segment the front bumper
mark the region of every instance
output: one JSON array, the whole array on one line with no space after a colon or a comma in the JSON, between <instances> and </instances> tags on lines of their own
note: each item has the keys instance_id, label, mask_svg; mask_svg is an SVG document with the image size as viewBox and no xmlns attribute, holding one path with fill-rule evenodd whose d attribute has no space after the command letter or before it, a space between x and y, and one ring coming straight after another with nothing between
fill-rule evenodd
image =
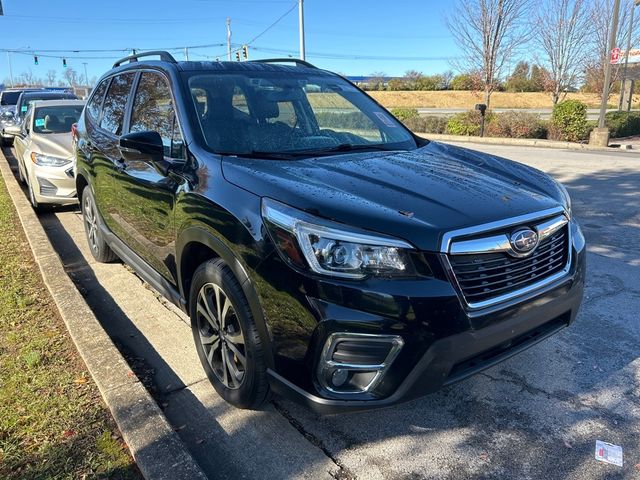
<instances>
[{"instance_id":1,"label":"front bumper","mask_svg":"<svg viewBox=\"0 0 640 480\"><path fill-rule=\"evenodd\" d=\"M550 336L574 321L582 300L586 265L586 255L581 234L573 237L571 262L566 276L522 298L472 313L463 308L449 283L432 282L428 298L414 296L415 286L405 285L408 297L399 296L397 291L375 292L376 288L354 292L339 284L304 281L298 289L307 293L298 303L307 307L317 321L301 360L297 363L294 358L302 356L302 343L275 337L276 350L280 350L281 358L268 373L273 391L304 404L311 409L324 414L384 407L416 398L462 379L502 361ZM326 339L334 332L355 332L381 334L400 334L406 344L375 392L361 395L336 395L323 390L314 380L319 354ZM396 309L383 304L385 296ZM356 305L366 306L366 312ZM276 334L283 330L276 328Z\"/></svg>"},{"instance_id":2,"label":"front bumper","mask_svg":"<svg viewBox=\"0 0 640 480\"><path fill-rule=\"evenodd\" d=\"M76 187L72 163L61 167L44 167L33 164L29 178L32 184L35 197L38 203L49 204L72 204L77 202Z\"/></svg>"}]
</instances>

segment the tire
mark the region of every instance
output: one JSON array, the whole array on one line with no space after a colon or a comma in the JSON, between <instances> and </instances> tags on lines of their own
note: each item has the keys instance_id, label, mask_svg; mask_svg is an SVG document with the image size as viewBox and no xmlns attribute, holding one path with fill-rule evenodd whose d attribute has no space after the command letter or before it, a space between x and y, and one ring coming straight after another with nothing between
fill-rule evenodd
<instances>
[{"instance_id":1,"label":"tire","mask_svg":"<svg viewBox=\"0 0 640 480\"><path fill-rule=\"evenodd\" d=\"M5 147L9 147L13 145L13 138L7 138L3 136L0 136L0 146Z\"/></svg>"},{"instance_id":2,"label":"tire","mask_svg":"<svg viewBox=\"0 0 640 480\"><path fill-rule=\"evenodd\" d=\"M20 163L18 160L18 179L21 184L26 184L26 180L25 177L22 172L22 168L20 167Z\"/></svg>"},{"instance_id":3,"label":"tire","mask_svg":"<svg viewBox=\"0 0 640 480\"><path fill-rule=\"evenodd\" d=\"M100 226L100 222L92 193L89 187L83 189L81 205L83 221L87 240L92 254L95 260L101 263L110 263L114 261L118 258L105 241Z\"/></svg>"},{"instance_id":4,"label":"tire","mask_svg":"<svg viewBox=\"0 0 640 480\"><path fill-rule=\"evenodd\" d=\"M212 259L200 265L194 274L191 285L189 310L193 335L198 355L208 378L219 395L230 404L243 409L257 409L268 399L269 389L264 350L249 305L238 281L226 263L220 259Z\"/></svg>"},{"instance_id":5,"label":"tire","mask_svg":"<svg viewBox=\"0 0 640 480\"><path fill-rule=\"evenodd\" d=\"M31 204L32 207L36 213L40 213L42 210L42 206L37 202L33 189L31 181L27 182L28 188L29 200Z\"/></svg>"}]
</instances>

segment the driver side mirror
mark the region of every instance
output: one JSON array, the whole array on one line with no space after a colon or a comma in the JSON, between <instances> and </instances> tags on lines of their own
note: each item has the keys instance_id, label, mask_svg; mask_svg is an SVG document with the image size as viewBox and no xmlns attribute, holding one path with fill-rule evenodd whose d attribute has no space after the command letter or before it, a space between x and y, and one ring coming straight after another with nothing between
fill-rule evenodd
<instances>
[{"instance_id":1,"label":"driver side mirror","mask_svg":"<svg viewBox=\"0 0 640 480\"><path fill-rule=\"evenodd\" d=\"M143 161L151 163L158 172L165 176L168 174L170 163L164 159L164 146L160 134L155 131L145 131L126 134L121 136L119 142L119 148L122 158L127 161Z\"/></svg>"}]
</instances>

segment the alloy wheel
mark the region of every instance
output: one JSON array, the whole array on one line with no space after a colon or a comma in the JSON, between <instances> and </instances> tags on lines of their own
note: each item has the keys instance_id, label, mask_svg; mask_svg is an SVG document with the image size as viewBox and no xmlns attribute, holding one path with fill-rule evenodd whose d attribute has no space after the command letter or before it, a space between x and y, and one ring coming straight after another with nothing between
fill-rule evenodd
<instances>
[{"instance_id":1,"label":"alloy wheel","mask_svg":"<svg viewBox=\"0 0 640 480\"><path fill-rule=\"evenodd\" d=\"M228 296L220 286L212 283L204 284L198 293L196 317L200 343L204 351L208 364L216 376L224 386L230 389L238 389L244 381L246 368L246 356L245 341L237 314Z\"/></svg>"},{"instance_id":2,"label":"alloy wheel","mask_svg":"<svg viewBox=\"0 0 640 480\"><path fill-rule=\"evenodd\" d=\"M98 237L97 239L98 232L97 217L94 204L90 195L87 195L85 199L83 211L86 225L88 239L90 246L94 252L98 252L99 248L98 243Z\"/></svg>"}]
</instances>

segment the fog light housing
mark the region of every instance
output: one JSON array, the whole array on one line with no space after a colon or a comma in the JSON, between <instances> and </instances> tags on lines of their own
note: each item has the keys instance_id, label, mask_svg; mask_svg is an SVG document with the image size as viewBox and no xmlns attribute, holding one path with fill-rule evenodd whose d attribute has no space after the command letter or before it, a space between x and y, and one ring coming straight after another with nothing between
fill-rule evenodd
<instances>
[{"instance_id":1,"label":"fog light housing","mask_svg":"<svg viewBox=\"0 0 640 480\"><path fill-rule=\"evenodd\" d=\"M378 385L404 345L401 336L352 333L333 333L327 338L319 361L317 374L319 384L326 390L335 394L358 394L370 392Z\"/></svg>"}]
</instances>

